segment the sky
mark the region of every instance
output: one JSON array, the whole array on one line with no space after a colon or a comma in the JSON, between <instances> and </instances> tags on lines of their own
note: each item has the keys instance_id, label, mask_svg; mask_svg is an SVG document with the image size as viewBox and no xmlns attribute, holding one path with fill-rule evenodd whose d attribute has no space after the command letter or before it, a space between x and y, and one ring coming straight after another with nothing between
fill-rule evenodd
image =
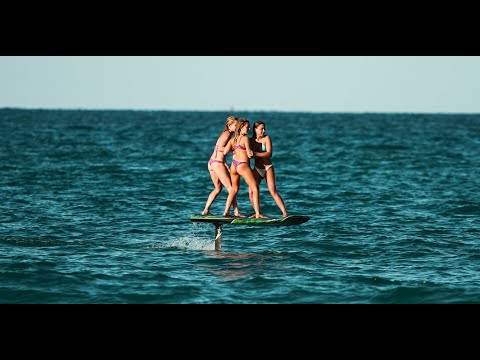
<instances>
[{"instance_id":1,"label":"sky","mask_svg":"<svg viewBox=\"0 0 480 360\"><path fill-rule=\"evenodd\" d=\"M480 57L442 56L207 56L1 56L0 61L0 108L97 109L234 111L353 112L369 112L480 113Z\"/></svg>"}]
</instances>

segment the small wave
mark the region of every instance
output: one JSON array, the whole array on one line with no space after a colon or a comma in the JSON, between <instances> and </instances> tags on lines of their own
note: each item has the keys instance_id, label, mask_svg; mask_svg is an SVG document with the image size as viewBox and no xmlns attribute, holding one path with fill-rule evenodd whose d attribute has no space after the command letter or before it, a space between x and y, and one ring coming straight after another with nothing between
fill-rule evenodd
<instances>
[{"instance_id":1,"label":"small wave","mask_svg":"<svg viewBox=\"0 0 480 360\"><path fill-rule=\"evenodd\" d=\"M389 144L364 144L366 145L361 145L357 148L362 149L370 150L385 151L394 151L399 150L397 151L409 150L409 147L403 145Z\"/></svg>"},{"instance_id":2,"label":"small wave","mask_svg":"<svg viewBox=\"0 0 480 360\"><path fill-rule=\"evenodd\" d=\"M131 171L136 172L134 171L140 172L144 171L151 172L152 170L152 168L144 166L127 166L126 169L127 171Z\"/></svg>"},{"instance_id":3,"label":"small wave","mask_svg":"<svg viewBox=\"0 0 480 360\"><path fill-rule=\"evenodd\" d=\"M28 238L13 236L9 236L5 237L0 237L0 243L8 244L12 245L29 247L32 246L34 247L39 246L54 246L63 245L64 243L60 241L48 238L38 237L28 237Z\"/></svg>"},{"instance_id":4,"label":"small wave","mask_svg":"<svg viewBox=\"0 0 480 360\"><path fill-rule=\"evenodd\" d=\"M458 207L445 211L444 214L447 215L457 215L461 216L476 215L480 215L480 207L476 205L465 205L463 206Z\"/></svg>"}]
</instances>

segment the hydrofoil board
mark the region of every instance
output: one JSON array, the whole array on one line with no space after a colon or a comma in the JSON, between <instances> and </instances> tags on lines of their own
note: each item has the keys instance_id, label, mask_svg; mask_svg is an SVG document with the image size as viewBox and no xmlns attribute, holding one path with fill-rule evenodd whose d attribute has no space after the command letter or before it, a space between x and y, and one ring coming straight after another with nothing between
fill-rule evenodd
<instances>
[{"instance_id":1,"label":"hydrofoil board","mask_svg":"<svg viewBox=\"0 0 480 360\"><path fill-rule=\"evenodd\" d=\"M287 226L298 225L306 222L310 220L310 216L300 215L291 215L285 218L251 218L229 217L218 216L208 215L196 215L191 217L191 222L205 222L221 224L242 225L269 226Z\"/></svg>"}]
</instances>

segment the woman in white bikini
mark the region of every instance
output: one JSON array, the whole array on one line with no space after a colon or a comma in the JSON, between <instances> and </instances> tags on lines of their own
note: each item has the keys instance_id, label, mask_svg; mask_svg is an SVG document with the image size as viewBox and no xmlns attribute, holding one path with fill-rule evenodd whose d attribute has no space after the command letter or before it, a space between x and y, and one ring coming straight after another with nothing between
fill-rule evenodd
<instances>
[{"instance_id":1,"label":"woman in white bikini","mask_svg":"<svg viewBox=\"0 0 480 360\"><path fill-rule=\"evenodd\" d=\"M227 118L224 129L217 140L214 150L208 162L208 169L214 186L214 190L210 194L207 200L204 210L202 211L202 215L212 215L209 210L213 202L220 193L224 185L230 194L232 186L228 165L226 162L226 158L223 152L224 151L224 147L230 139L231 133L234 133L238 122L238 118L234 116L231 116ZM230 204L233 203L235 216L240 217L245 217L239 211L235 196ZM230 207L224 211L228 214Z\"/></svg>"},{"instance_id":2,"label":"woman in white bikini","mask_svg":"<svg viewBox=\"0 0 480 360\"><path fill-rule=\"evenodd\" d=\"M253 126L253 134L250 140L250 147L252 151L252 155L255 159L255 163L253 173L255 179L258 186L263 178L265 178L270 193L275 202L282 212L284 218L289 216L282 198L278 193L276 189L275 173L271 159L273 151L272 148L272 142L270 136L265 134L265 123L261 121L256 121ZM249 194L250 200L253 205L253 192L249 187Z\"/></svg>"},{"instance_id":3,"label":"woman in white bikini","mask_svg":"<svg viewBox=\"0 0 480 360\"><path fill-rule=\"evenodd\" d=\"M259 196L259 188L249 163L250 154L252 153L250 147L249 138L246 136L250 130L249 121L245 119L239 119L234 137L228 142L224 149L224 155L226 155L233 150L234 154L234 158L230 170L232 185L232 190L227 199L224 216L227 216L228 211L239 189L240 183L240 176L242 176L252 192L251 199L252 204L256 214L251 216L257 218L267 218L260 213Z\"/></svg>"}]
</instances>

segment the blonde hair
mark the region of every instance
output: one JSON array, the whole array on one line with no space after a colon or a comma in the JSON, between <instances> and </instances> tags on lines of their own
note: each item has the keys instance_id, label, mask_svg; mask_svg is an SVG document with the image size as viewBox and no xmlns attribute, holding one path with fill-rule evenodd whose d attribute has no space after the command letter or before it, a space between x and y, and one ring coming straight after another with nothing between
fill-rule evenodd
<instances>
[{"instance_id":1,"label":"blonde hair","mask_svg":"<svg viewBox=\"0 0 480 360\"><path fill-rule=\"evenodd\" d=\"M239 120L237 117L233 116L229 116L226 121L225 124L225 130L228 131L230 125L231 125L235 122Z\"/></svg>"}]
</instances>

